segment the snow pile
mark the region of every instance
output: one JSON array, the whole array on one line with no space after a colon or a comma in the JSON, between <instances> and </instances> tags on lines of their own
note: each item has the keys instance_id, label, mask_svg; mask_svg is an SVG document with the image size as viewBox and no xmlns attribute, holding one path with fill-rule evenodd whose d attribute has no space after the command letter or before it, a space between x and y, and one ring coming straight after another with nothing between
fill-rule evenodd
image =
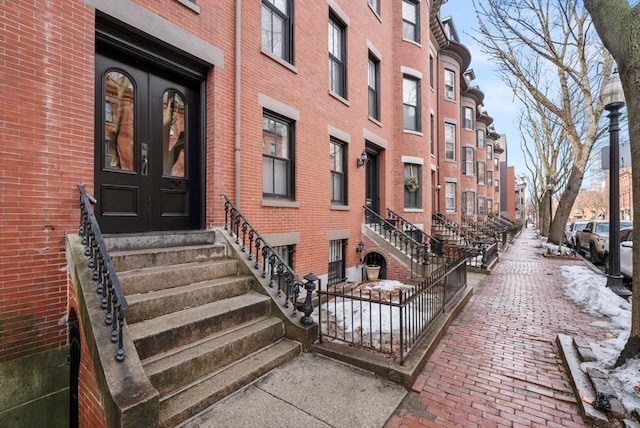
<instances>
[{"instance_id":1,"label":"snow pile","mask_svg":"<svg viewBox=\"0 0 640 428\"><path fill-rule=\"evenodd\" d=\"M624 347L629 336L631 321L631 304L622 299L606 287L606 277L596 273L584 266L562 266L561 271L566 280L565 285L565 295L571 300L589 312L605 318L592 324L611 333L612 337L597 343L592 349L597 358L597 362L582 363L583 371L592 366L608 373L610 384L627 410L640 409L640 394L634 389L640 386L640 359L635 359L616 369L612 368L618 356Z\"/></svg>"}]
</instances>

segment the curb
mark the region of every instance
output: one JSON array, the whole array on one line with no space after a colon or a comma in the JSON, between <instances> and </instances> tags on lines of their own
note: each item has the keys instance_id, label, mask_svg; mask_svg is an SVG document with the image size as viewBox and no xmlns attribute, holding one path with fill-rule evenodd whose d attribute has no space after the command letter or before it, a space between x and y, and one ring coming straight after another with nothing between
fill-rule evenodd
<instances>
[{"instance_id":1,"label":"curb","mask_svg":"<svg viewBox=\"0 0 640 428\"><path fill-rule=\"evenodd\" d=\"M564 365L570 376L578 407L582 416L597 427L610 427L612 422L609 418L621 421L629 427L636 423L625 418L626 413L622 403L616 398L614 393L607 381L607 374L597 369L589 368L586 373L581 366L582 362L596 361L589 342L581 338L574 338L558 333L556 340ZM591 403L599 393L603 393L609 397L611 408L611 412L605 413L593 407Z\"/></svg>"}]
</instances>

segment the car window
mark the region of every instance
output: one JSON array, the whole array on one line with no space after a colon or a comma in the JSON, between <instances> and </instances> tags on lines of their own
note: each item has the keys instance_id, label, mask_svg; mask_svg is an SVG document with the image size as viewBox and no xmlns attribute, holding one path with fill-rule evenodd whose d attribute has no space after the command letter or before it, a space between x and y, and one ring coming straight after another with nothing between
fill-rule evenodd
<instances>
[{"instance_id":1,"label":"car window","mask_svg":"<svg viewBox=\"0 0 640 428\"><path fill-rule=\"evenodd\" d=\"M632 230L630 229L625 229L627 230L622 230L620 233L620 242L632 240L631 236L632 234Z\"/></svg>"},{"instance_id":2,"label":"car window","mask_svg":"<svg viewBox=\"0 0 640 428\"><path fill-rule=\"evenodd\" d=\"M629 221L621 221L620 223L620 227L621 229L624 228L633 227L633 222Z\"/></svg>"},{"instance_id":3,"label":"car window","mask_svg":"<svg viewBox=\"0 0 640 428\"><path fill-rule=\"evenodd\" d=\"M595 232L598 233L608 233L609 231L609 223L597 223L595 227Z\"/></svg>"}]
</instances>

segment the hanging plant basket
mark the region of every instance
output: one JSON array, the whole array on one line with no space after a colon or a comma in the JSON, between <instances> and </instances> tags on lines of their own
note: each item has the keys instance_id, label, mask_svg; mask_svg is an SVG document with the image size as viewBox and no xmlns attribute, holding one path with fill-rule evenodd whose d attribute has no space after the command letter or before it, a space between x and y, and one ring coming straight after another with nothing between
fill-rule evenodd
<instances>
[{"instance_id":1,"label":"hanging plant basket","mask_svg":"<svg viewBox=\"0 0 640 428\"><path fill-rule=\"evenodd\" d=\"M406 179L405 183L405 187L406 187L408 191L412 193L418 191L419 187L419 181L417 176L411 176Z\"/></svg>"}]
</instances>

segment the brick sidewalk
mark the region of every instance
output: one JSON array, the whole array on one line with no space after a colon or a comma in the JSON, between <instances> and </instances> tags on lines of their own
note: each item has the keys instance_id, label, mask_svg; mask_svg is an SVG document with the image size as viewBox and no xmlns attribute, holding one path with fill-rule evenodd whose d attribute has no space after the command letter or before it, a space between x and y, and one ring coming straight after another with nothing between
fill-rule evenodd
<instances>
[{"instance_id":1,"label":"brick sidewalk","mask_svg":"<svg viewBox=\"0 0 640 428\"><path fill-rule=\"evenodd\" d=\"M526 229L506 253L500 253L500 261L482 286L474 291L474 296L448 330L409 393L386 424L386 428L427 427L578 427L590 426L580 416L569 378L563 367L555 341L557 333L580 336L590 340L602 339L606 333L590 325L598 318L583 311L563 297L563 277L557 267L584 263L579 259L545 258L532 229Z\"/></svg>"}]
</instances>

